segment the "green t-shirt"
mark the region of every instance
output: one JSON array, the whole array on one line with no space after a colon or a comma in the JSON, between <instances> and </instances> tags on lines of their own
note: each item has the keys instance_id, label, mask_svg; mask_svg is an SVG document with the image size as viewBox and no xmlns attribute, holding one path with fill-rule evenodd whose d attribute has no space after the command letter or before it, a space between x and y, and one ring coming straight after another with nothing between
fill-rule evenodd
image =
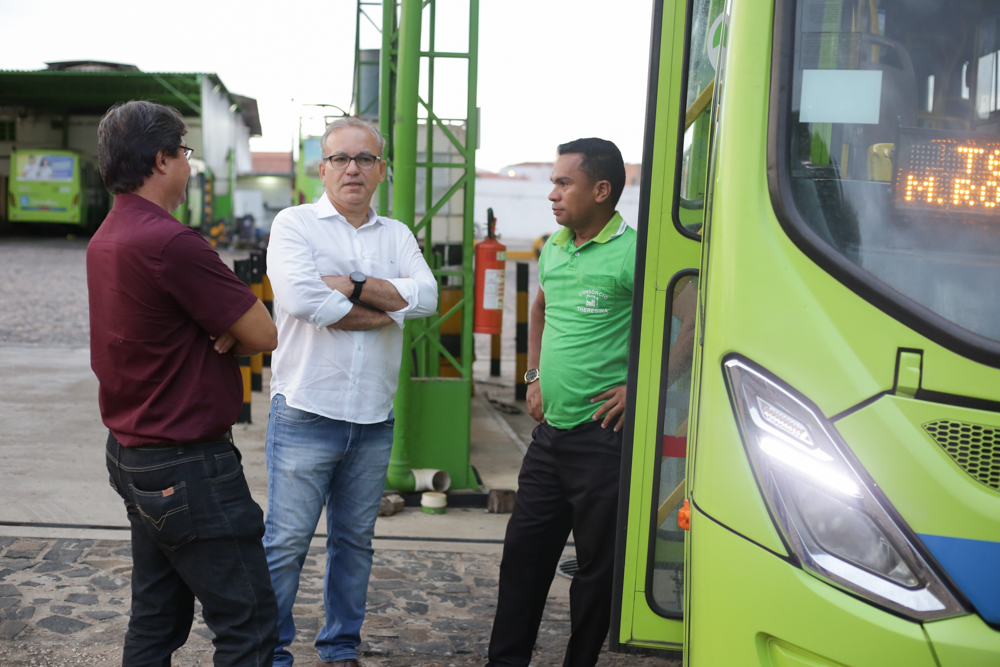
<instances>
[{"instance_id":1,"label":"green t-shirt","mask_svg":"<svg viewBox=\"0 0 1000 667\"><path fill-rule=\"evenodd\" d=\"M575 233L566 227L553 235L543 247L539 259L539 282L545 298L545 317L539 370L545 420L555 428L568 429L590 420L602 403L590 403L592 397L626 382L635 258L636 232L626 225L618 212L595 238L578 247L574 243Z\"/></svg>"}]
</instances>

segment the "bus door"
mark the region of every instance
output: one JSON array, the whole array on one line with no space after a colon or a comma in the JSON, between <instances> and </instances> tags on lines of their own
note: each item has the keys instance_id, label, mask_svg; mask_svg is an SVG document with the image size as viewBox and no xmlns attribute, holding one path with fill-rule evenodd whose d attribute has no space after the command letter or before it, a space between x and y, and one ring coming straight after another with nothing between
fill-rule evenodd
<instances>
[{"instance_id":1,"label":"bus door","mask_svg":"<svg viewBox=\"0 0 1000 667\"><path fill-rule=\"evenodd\" d=\"M684 644L685 494L689 435L694 433L692 398L696 393L696 317L703 228L706 220L706 196L716 79L723 43L725 0L691 0L671 3L658 0L654 5L641 198L629 374L628 418L623 453L611 650L626 650L630 647L681 650Z\"/></svg>"}]
</instances>

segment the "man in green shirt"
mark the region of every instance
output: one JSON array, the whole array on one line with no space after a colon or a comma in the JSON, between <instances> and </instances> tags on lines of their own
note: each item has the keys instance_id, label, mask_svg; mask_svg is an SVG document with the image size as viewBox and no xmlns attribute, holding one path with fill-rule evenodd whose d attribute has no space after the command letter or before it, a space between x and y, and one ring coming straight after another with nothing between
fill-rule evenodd
<instances>
[{"instance_id":1,"label":"man in green shirt","mask_svg":"<svg viewBox=\"0 0 1000 667\"><path fill-rule=\"evenodd\" d=\"M612 142L591 137L560 145L551 178L554 187L548 198L561 229L544 243L539 260L539 290L530 314L526 405L538 423L520 471L515 506L507 528L500 574L498 605L490 643L488 667L528 667L550 585L569 534L573 530L578 566L570 591L571 635L564 659L564 667L594 667L609 630L620 466L636 237L615 208L626 182L622 155Z\"/></svg>"}]
</instances>

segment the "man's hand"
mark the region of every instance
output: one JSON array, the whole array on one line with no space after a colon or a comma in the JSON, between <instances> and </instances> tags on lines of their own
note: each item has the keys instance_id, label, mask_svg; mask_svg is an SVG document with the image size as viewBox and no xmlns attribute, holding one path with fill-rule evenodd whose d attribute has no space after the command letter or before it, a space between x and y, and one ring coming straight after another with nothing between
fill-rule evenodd
<instances>
[{"instance_id":1,"label":"man's hand","mask_svg":"<svg viewBox=\"0 0 1000 667\"><path fill-rule=\"evenodd\" d=\"M224 354L230 350L237 341L236 337L231 332L227 331L218 337L210 337L214 342L214 350L220 354Z\"/></svg>"},{"instance_id":2,"label":"man's hand","mask_svg":"<svg viewBox=\"0 0 1000 667\"><path fill-rule=\"evenodd\" d=\"M237 356L252 356L260 352L273 351L277 345L277 331L270 314L259 299L230 328L216 339L213 348L220 354L231 352Z\"/></svg>"},{"instance_id":3,"label":"man's hand","mask_svg":"<svg viewBox=\"0 0 1000 667\"><path fill-rule=\"evenodd\" d=\"M623 425L625 414L624 414L626 394L626 385L622 385L606 391L592 398L590 403L595 403L604 400L603 405L593 414L593 420L597 420L601 418L602 414L605 414L602 424L602 428L606 428L614 419L617 415L619 417L614 429L615 432L619 431Z\"/></svg>"},{"instance_id":4,"label":"man's hand","mask_svg":"<svg viewBox=\"0 0 1000 667\"><path fill-rule=\"evenodd\" d=\"M544 422L544 418L542 402L542 395L539 381L535 381L527 386L526 395L526 402L530 416L536 421L540 423Z\"/></svg>"}]
</instances>

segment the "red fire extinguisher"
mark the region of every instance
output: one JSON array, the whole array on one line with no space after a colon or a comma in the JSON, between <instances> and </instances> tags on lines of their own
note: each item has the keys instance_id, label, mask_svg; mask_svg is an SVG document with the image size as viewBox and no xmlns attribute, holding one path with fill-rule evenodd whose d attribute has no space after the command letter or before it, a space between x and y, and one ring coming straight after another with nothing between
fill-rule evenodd
<instances>
[{"instance_id":1,"label":"red fire extinguisher","mask_svg":"<svg viewBox=\"0 0 1000 667\"><path fill-rule=\"evenodd\" d=\"M475 292L474 333L501 334L504 296L506 247L495 238L495 219L492 208L488 208L487 238L475 246L475 278L474 282Z\"/></svg>"}]
</instances>

